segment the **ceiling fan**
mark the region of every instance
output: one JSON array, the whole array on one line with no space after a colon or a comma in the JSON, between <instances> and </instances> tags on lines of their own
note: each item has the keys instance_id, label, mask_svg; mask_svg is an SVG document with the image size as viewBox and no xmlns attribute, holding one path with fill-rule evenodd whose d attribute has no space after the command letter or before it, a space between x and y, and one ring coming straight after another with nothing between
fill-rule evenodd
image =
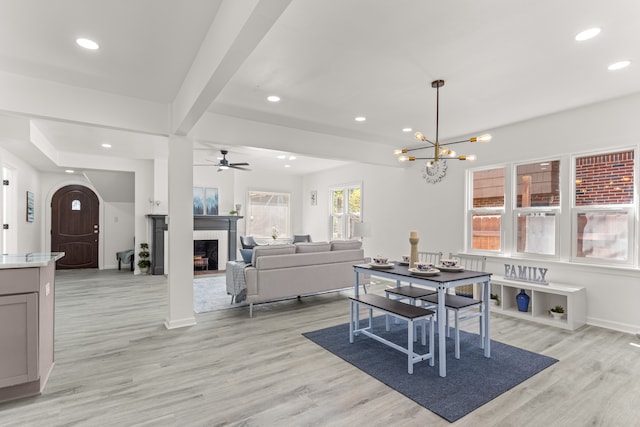
<instances>
[{"instance_id":1,"label":"ceiling fan","mask_svg":"<svg viewBox=\"0 0 640 427\"><path fill-rule=\"evenodd\" d=\"M249 171L252 169L245 168L241 166L249 166L249 163L244 162L240 163L230 163L226 158L227 153L228 155L228 150L221 150L222 157L219 161L219 163L213 166L218 166L218 172L231 168L240 170Z\"/></svg>"}]
</instances>

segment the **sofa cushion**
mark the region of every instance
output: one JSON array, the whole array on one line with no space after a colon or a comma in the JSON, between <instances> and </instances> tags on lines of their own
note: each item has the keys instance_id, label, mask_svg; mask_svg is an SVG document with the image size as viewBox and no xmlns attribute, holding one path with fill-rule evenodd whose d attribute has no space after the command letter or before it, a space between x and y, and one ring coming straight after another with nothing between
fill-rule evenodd
<instances>
[{"instance_id":1,"label":"sofa cushion","mask_svg":"<svg viewBox=\"0 0 640 427\"><path fill-rule=\"evenodd\" d=\"M244 262L247 264L251 264L252 260L253 253L253 249L240 249L240 252Z\"/></svg>"},{"instance_id":2,"label":"sofa cushion","mask_svg":"<svg viewBox=\"0 0 640 427\"><path fill-rule=\"evenodd\" d=\"M328 242L301 242L296 244L296 253L304 253L325 252L331 250L331 244Z\"/></svg>"},{"instance_id":3,"label":"sofa cushion","mask_svg":"<svg viewBox=\"0 0 640 427\"><path fill-rule=\"evenodd\" d=\"M358 240L333 240L329 243L331 243L331 251L347 250L360 249L362 245L362 242Z\"/></svg>"},{"instance_id":4,"label":"sofa cushion","mask_svg":"<svg viewBox=\"0 0 640 427\"><path fill-rule=\"evenodd\" d=\"M255 262L254 267L262 274L268 270L293 268L295 269L319 265L329 265L335 263L351 262L351 265L358 263L364 258L362 248L356 250L334 251L329 251L310 253L298 253L273 256L261 256Z\"/></svg>"},{"instance_id":5,"label":"sofa cushion","mask_svg":"<svg viewBox=\"0 0 640 427\"><path fill-rule=\"evenodd\" d=\"M272 245L256 246L253 250L253 255L251 263L252 265L256 266L256 259L262 256L279 255L290 254L294 254L296 249L295 245L291 244L286 244L282 245Z\"/></svg>"}]
</instances>

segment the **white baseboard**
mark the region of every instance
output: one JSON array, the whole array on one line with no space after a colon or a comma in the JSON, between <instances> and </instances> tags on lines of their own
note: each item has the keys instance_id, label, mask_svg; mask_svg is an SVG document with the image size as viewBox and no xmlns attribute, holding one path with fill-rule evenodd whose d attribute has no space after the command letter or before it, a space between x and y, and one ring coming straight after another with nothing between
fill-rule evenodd
<instances>
[{"instance_id":1,"label":"white baseboard","mask_svg":"<svg viewBox=\"0 0 640 427\"><path fill-rule=\"evenodd\" d=\"M164 324L167 329L174 329L179 328L196 325L197 323L195 319L195 317L190 317L188 318L181 319L175 320L165 319L165 320Z\"/></svg>"},{"instance_id":2,"label":"white baseboard","mask_svg":"<svg viewBox=\"0 0 640 427\"><path fill-rule=\"evenodd\" d=\"M586 323L589 325L596 326L617 331L626 333L636 335L640 334L640 325L632 325L624 323L616 322L603 319L599 319L588 317Z\"/></svg>"}]
</instances>

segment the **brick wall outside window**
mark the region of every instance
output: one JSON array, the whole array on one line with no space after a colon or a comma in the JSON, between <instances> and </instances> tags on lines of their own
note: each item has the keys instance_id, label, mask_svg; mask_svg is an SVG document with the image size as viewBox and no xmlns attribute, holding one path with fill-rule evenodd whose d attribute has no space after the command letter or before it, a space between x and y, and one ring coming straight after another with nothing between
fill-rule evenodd
<instances>
[{"instance_id":1,"label":"brick wall outside window","mask_svg":"<svg viewBox=\"0 0 640 427\"><path fill-rule=\"evenodd\" d=\"M633 204L634 178L634 150L604 154L576 158L575 163L576 190L575 201L577 206Z\"/></svg>"}]
</instances>

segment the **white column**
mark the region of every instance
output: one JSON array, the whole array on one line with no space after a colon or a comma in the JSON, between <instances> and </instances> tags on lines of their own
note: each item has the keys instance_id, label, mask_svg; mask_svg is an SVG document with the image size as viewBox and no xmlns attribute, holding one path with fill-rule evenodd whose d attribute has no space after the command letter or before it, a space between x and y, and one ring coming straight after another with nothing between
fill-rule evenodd
<instances>
[{"instance_id":1,"label":"white column","mask_svg":"<svg viewBox=\"0 0 640 427\"><path fill-rule=\"evenodd\" d=\"M168 254L169 310L165 325L169 329L187 326L196 324L193 309L193 210L192 206L193 182L193 141L186 137L170 136L169 141L168 182L168 231L169 237Z\"/></svg>"}]
</instances>

